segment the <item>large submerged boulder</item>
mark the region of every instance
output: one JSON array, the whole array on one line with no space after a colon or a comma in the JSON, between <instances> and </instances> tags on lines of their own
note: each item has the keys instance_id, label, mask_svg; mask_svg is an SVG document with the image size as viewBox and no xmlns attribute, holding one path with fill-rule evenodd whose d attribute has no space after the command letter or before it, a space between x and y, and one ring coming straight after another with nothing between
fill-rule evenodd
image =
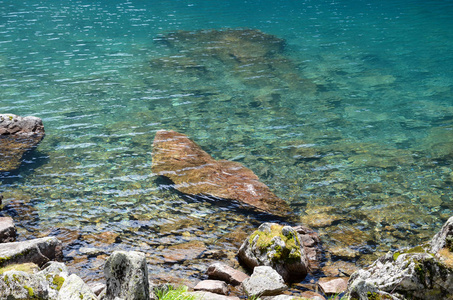
<instances>
[{"instance_id":1,"label":"large submerged boulder","mask_svg":"<svg viewBox=\"0 0 453 300\"><path fill-rule=\"evenodd\" d=\"M272 193L268 187L249 169L239 163L225 160L216 160L203 150L185 135L174 131L160 130L156 134L153 144L153 156L152 171L157 175L165 176L175 183L175 188L185 194L207 196L237 201L241 204L251 206L261 211L280 216L287 216L291 211L287 203Z\"/></svg>"},{"instance_id":2,"label":"large submerged boulder","mask_svg":"<svg viewBox=\"0 0 453 300\"><path fill-rule=\"evenodd\" d=\"M370 267L355 272L351 277L348 284L348 299L421 299L430 299L434 300L441 299L453 299L453 217L451 217L442 228L429 243L409 249L404 249L388 253L374 262Z\"/></svg>"},{"instance_id":3,"label":"large submerged boulder","mask_svg":"<svg viewBox=\"0 0 453 300\"><path fill-rule=\"evenodd\" d=\"M43 124L40 118L32 116L23 117L12 114L0 114L0 171L11 171L17 169L20 165L22 156L28 151L34 148L41 141L45 134Z\"/></svg>"},{"instance_id":4,"label":"large submerged boulder","mask_svg":"<svg viewBox=\"0 0 453 300\"><path fill-rule=\"evenodd\" d=\"M299 239L297 232L291 226L284 226L274 223L263 223L260 227L247 238L239 249L238 256L243 263L252 269L258 266L269 266L276 270L283 278L287 282L293 282L302 280L308 274L308 262L304 252L304 248Z\"/></svg>"}]
</instances>

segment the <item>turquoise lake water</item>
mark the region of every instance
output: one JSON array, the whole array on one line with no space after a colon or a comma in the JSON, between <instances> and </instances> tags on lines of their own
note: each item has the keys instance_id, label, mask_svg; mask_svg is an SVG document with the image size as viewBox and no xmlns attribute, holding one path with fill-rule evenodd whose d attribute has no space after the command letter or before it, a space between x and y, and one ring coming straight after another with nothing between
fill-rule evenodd
<instances>
[{"instance_id":1,"label":"turquoise lake water","mask_svg":"<svg viewBox=\"0 0 453 300\"><path fill-rule=\"evenodd\" d=\"M100 276L104 257L86 259L80 247L97 247L108 253L114 248L147 252L154 276L170 271L176 276L193 276L205 270L204 261L184 266L182 262L170 263L163 254L170 245L201 242L207 250L235 251L238 246L237 235L248 234L261 223L259 217L211 202L191 200L164 186L151 172L152 142L157 129L171 129L186 134L215 158L238 161L254 171L277 195L289 203L301 222L319 231L327 252L325 261L344 259L363 266L386 251L427 241L452 214L453 144L453 1L382 1L360 0L300 1L210 1L206 0L138 1L34 1L0 0L0 112L37 116L43 119L47 135L35 151L26 156L19 171L0 174L1 190L5 197L3 214L13 216L18 224L20 239L49 234L69 239L65 253L69 263L85 278L94 280ZM120 236L113 245L94 238L106 232ZM272 48L276 39L285 47ZM350 250L348 255L340 254L339 248Z\"/></svg>"}]
</instances>

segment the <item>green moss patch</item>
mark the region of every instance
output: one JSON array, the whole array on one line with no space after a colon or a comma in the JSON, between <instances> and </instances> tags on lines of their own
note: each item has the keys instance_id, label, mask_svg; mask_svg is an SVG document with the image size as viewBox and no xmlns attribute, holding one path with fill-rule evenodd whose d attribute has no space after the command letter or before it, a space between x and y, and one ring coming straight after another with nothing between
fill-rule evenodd
<instances>
[{"instance_id":1,"label":"green moss patch","mask_svg":"<svg viewBox=\"0 0 453 300\"><path fill-rule=\"evenodd\" d=\"M39 268L36 264L32 263L25 263L23 264L14 264L6 266L7 267L0 268L0 274L2 274L5 272L13 270L16 271L22 271L28 273L33 273L39 269Z\"/></svg>"},{"instance_id":2,"label":"green moss patch","mask_svg":"<svg viewBox=\"0 0 453 300\"><path fill-rule=\"evenodd\" d=\"M297 235L290 231L285 236L282 231L283 226L275 224L270 226L270 232L266 231L256 231L251 235L249 239L249 243L253 244L256 238L256 245L260 251L268 251L274 248L275 252L271 258L272 261L296 261L301 259L301 252L300 243L298 239ZM285 246L275 245L274 237L278 237L284 242Z\"/></svg>"}]
</instances>

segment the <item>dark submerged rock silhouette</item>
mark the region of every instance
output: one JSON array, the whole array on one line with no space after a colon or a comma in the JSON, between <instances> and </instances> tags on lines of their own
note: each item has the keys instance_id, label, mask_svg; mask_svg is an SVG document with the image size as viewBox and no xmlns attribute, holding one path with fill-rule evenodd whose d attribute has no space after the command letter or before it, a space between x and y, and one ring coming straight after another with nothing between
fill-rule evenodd
<instances>
[{"instance_id":1,"label":"dark submerged rock silhouette","mask_svg":"<svg viewBox=\"0 0 453 300\"><path fill-rule=\"evenodd\" d=\"M272 193L266 185L259 181L258 177L249 169L239 163L225 160L215 160L185 135L174 131L160 130L156 134L153 144L153 156L152 171L157 175L165 176L175 183L175 188L183 193L194 195L207 196L231 200L236 200L240 203L253 207L260 211L279 216L287 216L291 211L287 203Z\"/></svg>"}]
</instances>

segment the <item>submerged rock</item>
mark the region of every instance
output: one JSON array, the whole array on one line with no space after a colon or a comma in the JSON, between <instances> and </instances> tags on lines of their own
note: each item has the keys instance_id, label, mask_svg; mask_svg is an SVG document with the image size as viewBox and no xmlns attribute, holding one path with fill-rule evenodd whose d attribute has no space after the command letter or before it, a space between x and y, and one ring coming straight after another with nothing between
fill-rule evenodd
<instances>
[{"instance_id":1,"label":"submerged rock","mask_svg":"<svg viewBox=\"0 0 453 300\"><path fill-rule=\"evenodd\" d=\"M236 61L251 58L263 57L282 52L285 45L285 41L273 35L267 34L255 29L227 29L223 30L210 30L188 31L179 31L171 33L165 36L161 37L161 41L165 42L172 47L186 49L191 49L192 52L201 51L205 54L210 54L221 60L226 62L231 61Z\"/></svg>"},{"instance_id":2,"label":"submerged rock","mask_svg":"<svg viewBox=\"0 0 453 300\"><path fill-rule=\"evenodd\" d=\"M0 114L0 171L11 171L17 169L20 165L22 156L28 151L34 148L41 141L45 134L41 118L31 116L23 117L11 114Z\"/></svg>"},{"instance_id":3,"label":"submerged rock","mask_svg":"<svg viewBox=\"0 0 453 300\"><path fill-rule=\"evenodd\" d=\"M251 268L258 266L269 266L275 269L283 278L287 282L292 282L301 280L308 274L308 262L304 252L304 248L299 240L297 232L291 226L284 226L273 223L263 223L259 228L246 239L239 250L238 256L241 261Z\"/></svg>"},{"instance_id":4,"label":"submerged rock","mask_svg":"<svg viewBox=\"0 0 453 300\"><path fill-rule=\"evenodd\" d=\"M160 130L156 134L153 144L153 159L152 170L155 174L167 177L175 183L175 188L184 193L192 195L208 196L237 201L241 204L251 206L261 211L280 216L287 216L291 211L287 203L273 194L267 186L261 182L255 174L240 163L224 160L215 160L195 143L186 136L174 131Z\"/></svg>"}]
</instances>

